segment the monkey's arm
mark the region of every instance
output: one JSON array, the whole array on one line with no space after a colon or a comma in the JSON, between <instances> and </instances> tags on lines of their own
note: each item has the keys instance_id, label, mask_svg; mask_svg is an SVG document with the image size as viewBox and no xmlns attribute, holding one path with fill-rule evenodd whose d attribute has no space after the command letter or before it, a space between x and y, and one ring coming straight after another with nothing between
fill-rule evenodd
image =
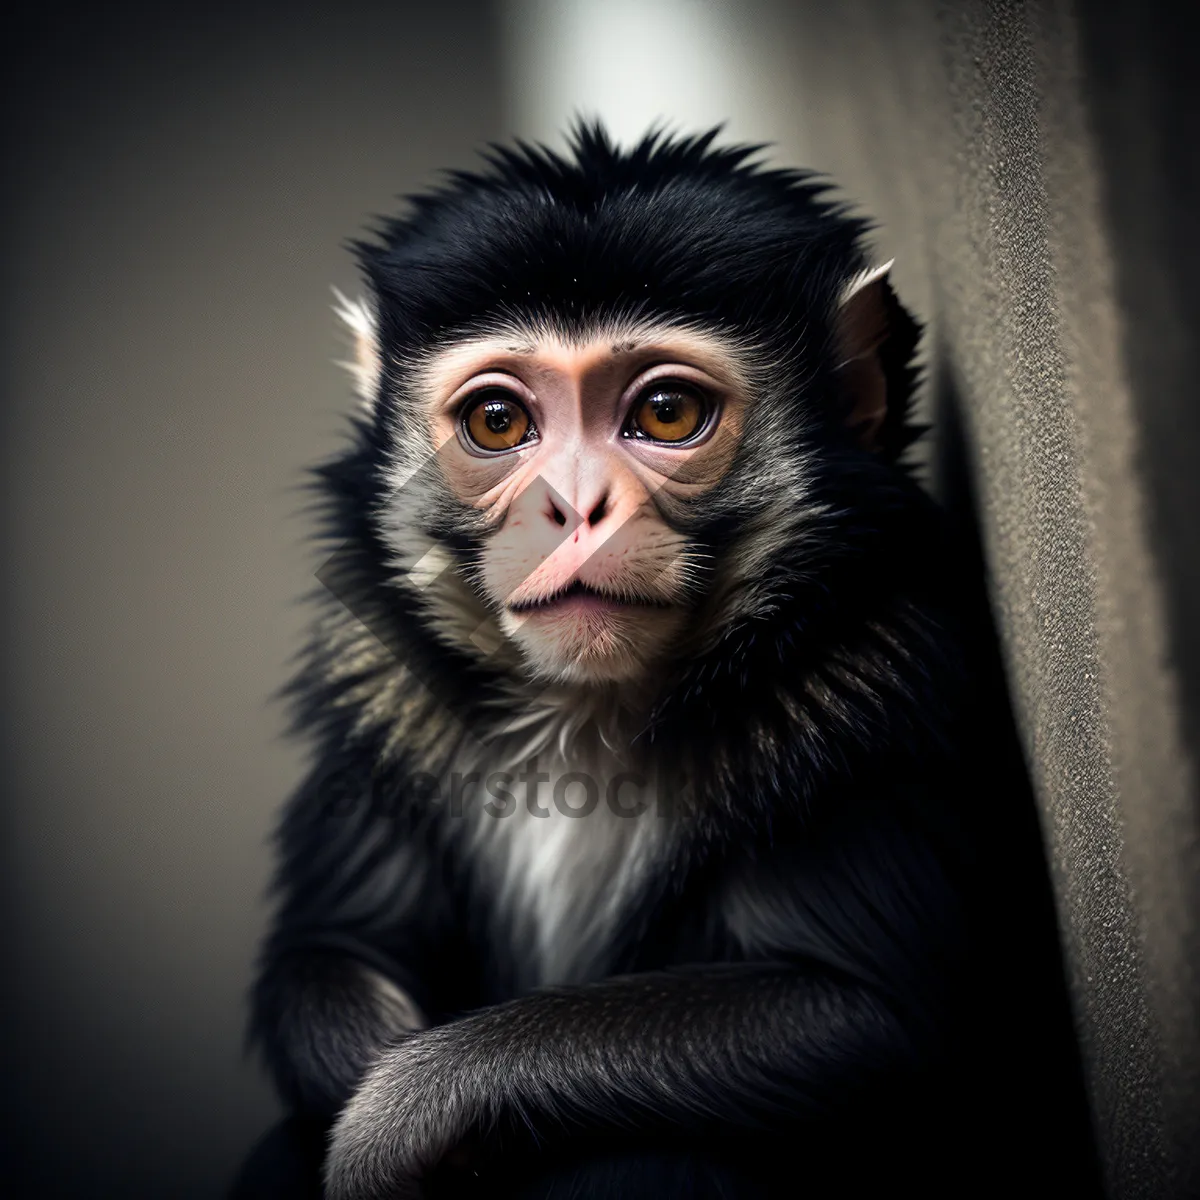
<instances>
[{"instance_id":1,"label":"monkey's arm","mask_svg":"<svg viewBox=\"0 0 1200 1200\"><path fill-rule=\"evenodd\" d=\"M798 1119L820 1124L853 1111L906 1111L936 1078L952 1039L955 984L963 954L960 896L922 833L886 820L855 821L850 814L817 846L754 857L747 873L725 891L722 909L750 961L683 966L535 993L399 1041L386 1049L340 1117L327 1163L328 1196L337 1200L420 1194L421 1179L455 1151L486 1140L490 1129L528 1129L548 1139L572 1131L691 1138L792 1126Z\"/></svg>"},{"instance_id":2,"label":"monkey's arm","mask_svg":"<svg viewBox=\"0 0 1200 1200\"><path fill-rule=\"evenodd\" d=\"M742 964L674 969L525 997L404 1040L386 1050L338 1120L327 1164L327 1194L334 1200L420 1196L420 1180L461 1142L501 1121L548 1132L556 1127L696 1133L769 1127L774 1119L828 1116L882 1088L916 1076L929 1054L900 1013L870 990L814 966Z\"/></svg>"},{"instance_id":3,"label":"monkey's arm","mask_svg":"<svg viewBox=\"0 0 1200 1200\"><path fill-rule=\"evenodd\" d=\"M293 798L278 835L279 864L276 883L280 906L262 954L252 998L251 1037L260 1047L284 1100L301 1111L331 1117L346 1101L381 1048L398 1035L424 1027L434 1001L431 946L447 922L445 891L395 782L374 780L354 760L324 759Z\"/></svg>"}]
</instances>

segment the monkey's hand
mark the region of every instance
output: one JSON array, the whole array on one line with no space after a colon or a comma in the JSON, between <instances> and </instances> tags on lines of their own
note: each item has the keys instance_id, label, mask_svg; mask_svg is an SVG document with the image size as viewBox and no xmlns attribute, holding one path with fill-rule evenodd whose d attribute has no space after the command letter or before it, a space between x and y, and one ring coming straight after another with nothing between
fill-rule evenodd
<instances>
[{"instance_id":1,"label":"monkey's hand","mask_svg":"<svg viewBox=\"0 0 1200 1200\"><path fill-rule=\"evenodd\" d=\"M478 1073L487 1047L486 1016L472 1017L399 1039L383 1051L334 1125L325 1166L325 1196L330 1200L367 1200L371 1198L406 1200L424 1195L421 1180L475 1130L487 1123L503 1106L503 1096L494 1089L496 1072L489 1071L486 1085Z\"/></svg>"},{"instance_id":2,"label":"monkey's hand","mask_svg":"<svg viewBox=\"0 0 1200 1200\"><path fill-rule=\"evenodd\" d=\"M673 969L534 993L408 1038L386 1048L335 1125L325 1176L329 1200L385 1200L422 1196L422 1181L455 1150L497 1127L530 1129L541 1135L562 1134L570 1128L613 1132L663 1130L703 1138L718 1130L757 1129L822 1115L912 1077L921 1061L906 1023L878 995L820 968L750 963Z\"/></svg>"}]
</instances>

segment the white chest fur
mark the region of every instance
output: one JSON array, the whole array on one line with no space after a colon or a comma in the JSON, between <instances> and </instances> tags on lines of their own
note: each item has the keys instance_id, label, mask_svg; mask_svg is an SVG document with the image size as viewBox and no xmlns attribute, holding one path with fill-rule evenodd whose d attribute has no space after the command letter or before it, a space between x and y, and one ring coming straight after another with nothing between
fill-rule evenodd
<instances>
[{"instance_id":1,"label":"white chest fur","mask_svg":"<svg viewBox=\"0 0 1200 1200\"><path fill-rule=\"evenodd\" d=\"M614 929L635 894L658 839L654 834L661 823L654 784L628 770L612 753L604 750L584 758L545 753L514 771L485 776L483 791L470 806L472 854L496 903L497 927L511 938L526 986L581 981L602 972L611 953Z\"/></svg>"}]
</instances>

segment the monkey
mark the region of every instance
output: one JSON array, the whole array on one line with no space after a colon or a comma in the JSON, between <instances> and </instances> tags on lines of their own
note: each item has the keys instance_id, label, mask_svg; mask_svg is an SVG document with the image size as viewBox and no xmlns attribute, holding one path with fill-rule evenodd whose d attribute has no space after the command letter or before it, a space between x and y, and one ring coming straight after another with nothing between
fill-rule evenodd
<instances>
[{"instance_id":1,"label":"monkey","mask_svg":"<svg viewBox=\"0 0 1200 1200\"><path fill-rule=\"evenodd\" d=\"M323 1194L335 1200L428 1196L854 1195L914 1181L929 1195L1060 1176L1088 1195L1088 1158L1066 1132L1082 1108L1057 991L1057 945L1037 840L1018 817L1020 760L1006 755L993 664L972 634L970 591L944 517L906 455L925 430L913 419L922 329L867 248L871 229L817 172L768 165L761 147L657 130L621 149L598 122L578 122L564 152L524 142L490 147L478 169L454 171L351 245L366 284L362 300L338 296L359 403L344 448L312 477L324 565L316 620L287 695L313 761L279 822L274 914L251 991L251 1035L288 1106L320 1129Z\"/></svg>"}]
</instances>

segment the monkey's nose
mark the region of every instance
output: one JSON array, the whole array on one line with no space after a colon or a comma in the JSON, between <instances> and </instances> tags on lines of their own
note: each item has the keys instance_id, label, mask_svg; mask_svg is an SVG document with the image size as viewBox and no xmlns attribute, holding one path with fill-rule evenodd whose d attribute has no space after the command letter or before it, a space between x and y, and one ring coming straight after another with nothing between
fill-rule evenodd
<instances>
[{"instance_id":1,"label":"monkey's nose","mask_svg":"<svg viewBox=\"0 0 1200 1200\"><path fill-rule=\"evenodd\" d=\"M547 496L547 517L560 527L565 527L569 523L574 525L583 524L593 527L602 522L608 514L609 506L609 497L606 489L591 505L587 512L586 517L582 517L564 501L553 494Z\"/></svg>"}]
</instances>

